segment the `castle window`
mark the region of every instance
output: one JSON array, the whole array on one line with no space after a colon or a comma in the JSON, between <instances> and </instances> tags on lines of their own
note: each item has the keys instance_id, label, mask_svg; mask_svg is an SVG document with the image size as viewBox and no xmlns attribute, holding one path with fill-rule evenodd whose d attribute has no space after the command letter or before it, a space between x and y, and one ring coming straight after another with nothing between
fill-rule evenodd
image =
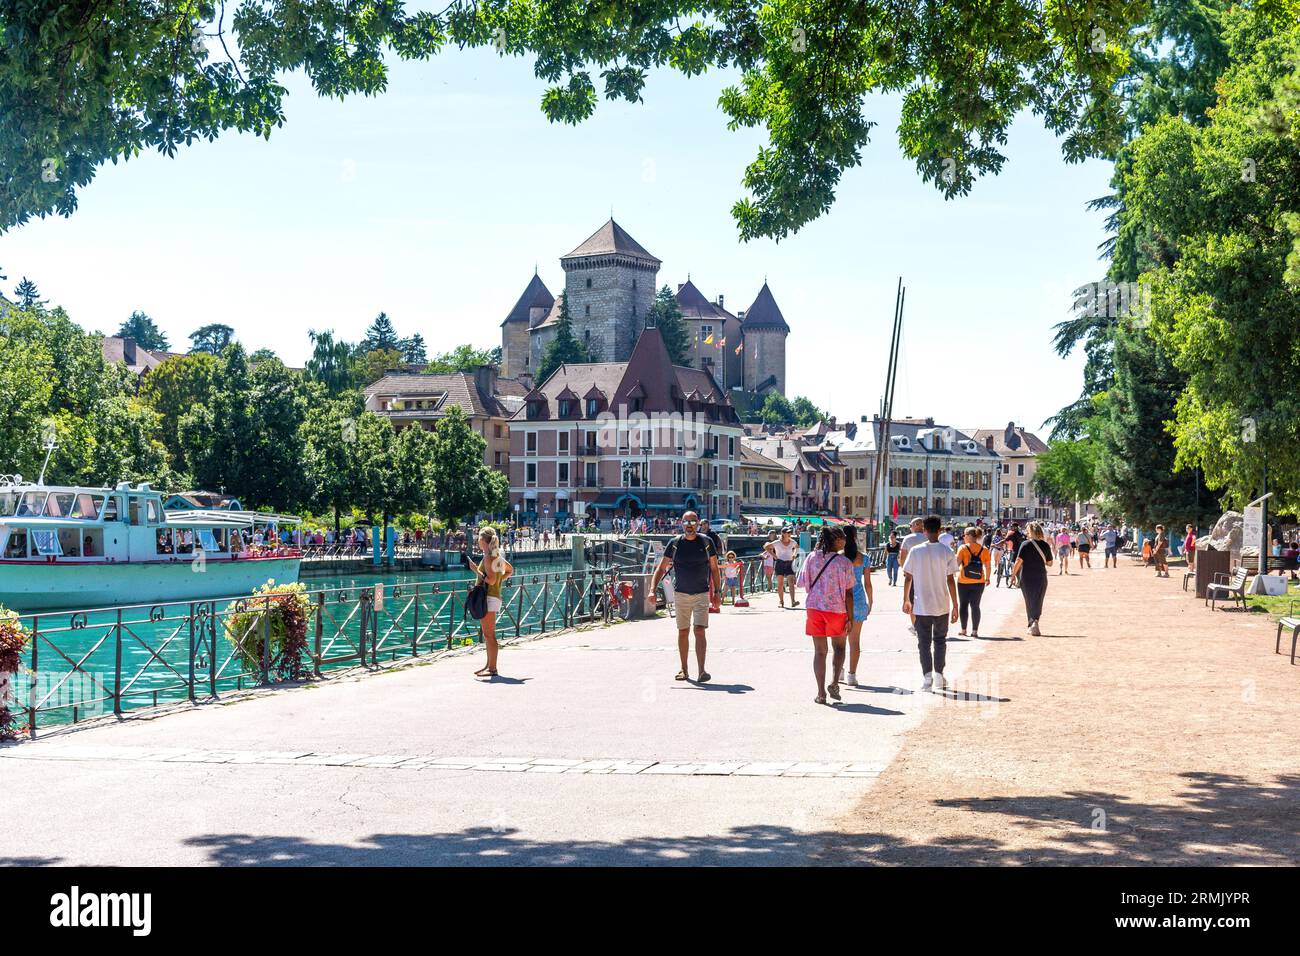
<instances>
[{"instance_id":1,"label":"castle window","mask_svg":"<svg viewBox=\"0 0 1300 956\"><path fill-rule=\"evenodd\" d=\"M592 280L589 276L586 280L586 287L588 288L592 288Z\"/></svg>"},{"instance_id":2,"label":"castle window","mask_svg":"<svg viewBox=\"0 0 1300 956\"><path fill-rule=\"evenodd\" d=\"M590 305L585 305L584 310L585 308L584 315L589 316L590 314Z\"/></svg>"},{"instance_id":3,"label":"castle window","mask_svg":"<svg viewBox=\"0 0 1300 956\"><path fill-rule=\"evenodd\" d=\"M632 287L634 291L637 287L637 281L634 277L632 284Z\"/></svg>"}]
</instances>

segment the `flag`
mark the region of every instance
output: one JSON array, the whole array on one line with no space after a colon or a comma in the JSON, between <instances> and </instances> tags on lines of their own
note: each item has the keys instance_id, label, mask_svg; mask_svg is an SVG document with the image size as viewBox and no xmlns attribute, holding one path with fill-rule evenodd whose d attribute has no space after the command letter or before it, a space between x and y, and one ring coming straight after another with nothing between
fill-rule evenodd
<instances>
[{"instance_id":1,"label":"flag","mask_svg":"<svg viewBox=\"0 0 1300 956\"><path fill-rule=\"evenodd\" d=\"M719 339L720 340L716 343L716 347L720 348L726 345L726 340L725 335Z\"/></svg>"},{"instance_id":2,"label":"flag","mask_svg":"<svg viewBox=\"0 0 1300 956\"><path fill-rule=\"evenodd\" d=\"M898 502L897 498L891 496L892 504L892 517L896 520L899 514Z\"/></svg>"},{"instance_id":3,"label":"flag","mask_svg":"<svg viewBox=\"0 0 1300 956\"><path fill-rule=\"evenodd\" d=\"M738 344L734 351L734 354L741 355L743 351L743 341L739 344Z\"/></svg>"},{"instance_id":4,"label":"flag","mask_svg":"<svg viewBox=\"0 0 1300 956\"><path fill-rule=\"evenodd\" d=\"M714 338L713 333L710 333L704 340L704 344L713 344Z\"/></svg>"}]
</instances>

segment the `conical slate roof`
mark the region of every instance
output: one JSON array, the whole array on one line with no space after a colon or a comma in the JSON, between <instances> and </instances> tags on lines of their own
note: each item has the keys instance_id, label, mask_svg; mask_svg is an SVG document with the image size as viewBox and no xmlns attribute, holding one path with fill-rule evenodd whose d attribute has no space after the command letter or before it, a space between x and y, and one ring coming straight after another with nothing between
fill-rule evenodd
<instances>
[{"instance_id":1,"label":"conical slate roof","mask_svg":"<svg viewBox=\"0 0 1300 956\"><path fill-rule=\"evenodd\" d=\"M676 299L684 317L691 318L712 318L721 316L718 308L706 298L688 278L687 282L679 286L676 295Z\"/></svg>"},{"instance_id":2,"label":"conical slate roof","mask_svg":"<svg viewBox=\"0 0 1300 956\"><path fill-rule=\"evenodd\" d=\"M529 318L530 308L543 308L549 311L554 302L554 298L537 274L534 275L524 291L501 325L519 321L527 322Z\"/></svg>"},{"instance_id":3,"label":"conical slate roof","mask_svg":"<svg viewBox=\"0 0 1300 956\"><path fill-rule=\"evenodd\" d=\"M743 323L744 330L760 328L778 329L787 333L791 331L783 316L766 281L750 309L746 311Z\"/></svg>"},{"instance_id":4,"label":"conical slate roof","mask_svg":"<svg viewBox=\"0 0 1300 956\"><path fill-rule=\"evenodd\" d=\"M611 218L585 241L561 260L600 255L621 254L659 264L661 261L647 251Z\"/></svg>"}]
</instances>

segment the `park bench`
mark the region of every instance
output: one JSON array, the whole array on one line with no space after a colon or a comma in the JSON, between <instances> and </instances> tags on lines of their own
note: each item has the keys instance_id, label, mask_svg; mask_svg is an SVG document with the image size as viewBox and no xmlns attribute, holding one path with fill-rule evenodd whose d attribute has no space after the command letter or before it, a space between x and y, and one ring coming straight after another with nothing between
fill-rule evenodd
<instances>
[{"instance_id":1,"label":"park bench","mask_svg":"<svg viewBox=\"0 0 1300 956\"><path fill-rule=\"evenodd\" d=\"M1218 573L1206 590L1206 600L1213 611L1216 601L1230 601L1235 604L1239 602L1242 610L1246 611L1245 589L1248 573L1245 568L1239 566L1230 577L1223 573Z\"/></svg>"},{"instance_id":2,"label":"park bench","mask_svg":"<svg viewBox=\"0 0 1300 956\"><path fill-rule=\"evenodd\" d=\"M1295 665L1297 646L1297 642L1300 637L1300 617L1295 617L1295 602L1291 602L1290 616L1281 618L1278 623L1275 653L1281 653L1280 644L1284 628L1291 630L1292 641L1290 659L1290 664Z\"/></svg>"}]
</instances>

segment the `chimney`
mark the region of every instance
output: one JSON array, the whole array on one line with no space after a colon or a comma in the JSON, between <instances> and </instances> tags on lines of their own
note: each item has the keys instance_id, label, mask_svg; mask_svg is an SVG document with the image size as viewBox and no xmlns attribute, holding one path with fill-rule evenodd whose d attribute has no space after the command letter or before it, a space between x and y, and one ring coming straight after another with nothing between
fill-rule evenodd
<instances>
[{"instance_id":1,"label":"chimney","mask_svg":"<svg viewBox=\"0 0 1300 956\"><path fill-rule=\"evenodd\" d=\"M483 396L490 399L496 394L497 368L490 364L475 366L472 373L477 388Z\"/></svg>"},{"instance_id":2,"label":"chimney","mask_svg":"<svg viewBox=\"0 0 1300 956\"><path fill-rule=\"evenodd\" d=\"M133 337L123 337L123 356L124 360L128 366L135 366L137 363L137 344Z\"/></svg>"},{"instance_id":3,"label":"chimney","mask_svg":"<svg viewBox=\"0 0 1300 956\"><path fill-rule=\"evenodd\" d=\"M719 308L724 308L724 296L721 294L719 294L717 300L717 304Z\"/></svg>"},{"instance_id":4,"label":"chimney","mask_svg":"<svg viewBox=\"0 0 1300 956\"><path fill-rule=\"evenodd\" d=\"M745 310L740 310L737 314L737 318L743 321L746 314Z\"/></svg>"}]
</instances>

